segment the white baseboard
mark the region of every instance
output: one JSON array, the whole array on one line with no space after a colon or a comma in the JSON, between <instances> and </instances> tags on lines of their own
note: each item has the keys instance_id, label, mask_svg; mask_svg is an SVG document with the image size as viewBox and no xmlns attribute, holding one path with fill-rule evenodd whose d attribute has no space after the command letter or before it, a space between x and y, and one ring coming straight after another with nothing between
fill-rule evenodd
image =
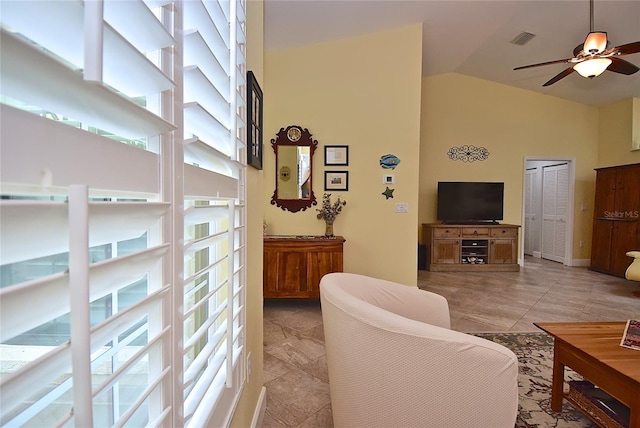
<instances>
[{"instance_id":1,"label":"white baseboard","mask_svg":"<svg viewBox=\"0 0 640 428\"><path fill-rule=\"evenodd\" d=\"M590 259L572 259L568 265L567 263L567 266L578 267L589 267L591 262ZM537 258L542 258L541 252L537 251L533 251L532 257Z\"/></svg>"},{"instance_id":2,"label":"white baseboard","mask_svg":"<svg viewBox=\"0 0 640 428\"><path fill-rule=\"evenodd\" d=\"M589 267L590 265L590 259L572 259L571 264L570 266L577 267Z\"/></svg>"},{"instance_id":3,"label":"white baseboard","mask_svg":"<svg viewBox=\"0 0 640 428\"><path fill-rule=\"evenodd\" d=\"M261 390L259 398L253 417L251 425L252 428L261 428L264 420L264 416L266 409L266 387L263 386Z\"/></svg>"}]
</instances>

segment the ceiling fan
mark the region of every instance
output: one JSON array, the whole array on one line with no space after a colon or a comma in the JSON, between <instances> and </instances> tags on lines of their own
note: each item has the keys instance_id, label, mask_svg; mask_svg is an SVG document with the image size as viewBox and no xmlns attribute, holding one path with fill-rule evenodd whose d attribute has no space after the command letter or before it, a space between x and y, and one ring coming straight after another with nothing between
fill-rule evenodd
<instances>
[{"instance_id":1,"label":"ceiling fan","mask_svg":"<svg viewBox=\"0 0 640 428\"><path fill-rule=\"evenodd\" d=\"M594 0L590 0L590 31L583 43L579 45L574 49L572 58L563 59L517 67L513 70L517 70L560 63L567 63L572 65L542 85L546 87L553 84L565 77L576 71L583 77L592 78L601 74L606 70L626 75L630 75L636 73L640 68L633 64L618 57L631 54L640 52L640 41L626 44L611 48L607 48L608 42L606 32L594 32L594 21L593 4Z\"/></svg>"}]
</instances>

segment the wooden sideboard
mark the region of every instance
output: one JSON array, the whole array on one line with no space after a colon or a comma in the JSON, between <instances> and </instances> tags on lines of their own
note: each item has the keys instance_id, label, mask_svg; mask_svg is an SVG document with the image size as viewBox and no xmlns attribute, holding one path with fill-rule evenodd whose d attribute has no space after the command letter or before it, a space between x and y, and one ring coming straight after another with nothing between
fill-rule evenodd
<instances>
[{"instance_id":1,"label":"wooden sideboard","mask_svg":"<svg viewBox=\"0 0 640 428\"><path fill-rule=\"evenodd\" d=\"M503 224L461 225L435 224L423 224L423 243L426 247L427 257L426 269L430 271L519 271L519 266L517 262L518 244L518 230L519 226Z\"/></svg>"},{"instance_id":2,"label":"wooden sideboard","mask_svg":"<svg viewBox=\"0 0 640 428\"><path fill-rule=\"evenodd\" d=\"M329 272L343 272L343 245L346 239L338 236L329 238L322 236L282 236L264 236L263 282L263 298L319 298L319 284L321 277Z\"/></svg>"}]
</instances>

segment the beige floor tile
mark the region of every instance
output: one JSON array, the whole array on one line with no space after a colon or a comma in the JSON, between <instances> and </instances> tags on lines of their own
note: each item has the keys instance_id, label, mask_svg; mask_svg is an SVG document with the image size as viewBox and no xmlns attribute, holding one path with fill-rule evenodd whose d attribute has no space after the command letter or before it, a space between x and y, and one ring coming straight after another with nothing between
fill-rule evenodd
<instances>
[{"instance_id":1,"label":"beige floor tile","mask_svg":"<svg viewBox=\"0 0 640 428\"><path fill-rule=\"evenodd\" d=\"M286 374L265 384L267 391L267 406L266 413L272 418L288 426L298 426L320 410L330 404L330 395L328 383L318 379L301 370L292 370Z\"/></svg>"},{"instance_id":2,"label":"beige floor tile","mask_svg":"<svg viewBox=\"0 0 640 428\"><path fill-rule=\"evenodd\" d=\"M324 343L318 341L307 337L298 337L292 336L280 343L266 346L263 351L287 363L299 368L306 367L315 362L325 355Z\"/></svg>"},{"instance_id":3,"label":"beige floor tile","mask_svg":"<svg viewBox=\"0 0 640 428\"><path fill-rule=\"evenodd\" d=\"M515 324L511 327L509 331L512 332L540 332L541 330L536 327L533 323L533 322L529 320L521 319Z\"/></svg>"},{"instance_id":4,"label":"beige floor tile","mask_svg":"<svg viewBox=\"0 0 640 428\"><path fill-rule=\"evenodd\" d=\"M298 426L301 428L330 428L334 427L331 410L331 406L329 405L319 411L310 417Z\"/></svg>"},{"instance_id":5,"label":"beige floor tile","mask_svg":"<svg viewBox=\"0 0 640 428\"><path fill-rule=\"evenodd\" d=\"M263 381L265 384L295 369L296 367L266 352L264 354L264 366L263 370L264 374L264 379Z\"/></svg>"},{"instance_id":6,"label":"beige floor tile","mask_svg":"<svg viewBox=\"0 0 640 428\"><path fill-rule=\"evenodd\" d=\"M497 324L492 324L480 322L476 320L465 317L451 322L451 328L456 331L472 333L473 332L494 332L505 331L504 328Z\"/></svg>"},{"instance_id":7,"label":"beige floor tile","mask_svg":"<svg viewBox=\"0 0 640 428\"><path fill-rule=\"evenodd\" d=\"M289 426L282 422L269 415L266 411L264 417L263 421L262 426L261 428L285 428Z\"/></svg>"}]
</instances>

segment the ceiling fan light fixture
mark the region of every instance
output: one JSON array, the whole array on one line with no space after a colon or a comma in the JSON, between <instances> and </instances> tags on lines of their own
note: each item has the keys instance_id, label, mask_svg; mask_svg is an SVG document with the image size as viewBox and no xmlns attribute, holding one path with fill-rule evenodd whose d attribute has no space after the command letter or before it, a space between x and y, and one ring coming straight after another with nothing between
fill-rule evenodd
<instances>
[{"instance_id":1,"label":"ceiling fan light fixture","mask_svg":"<svg viewBox=\"0 0 640 428\"><path fill-rule=\"evenodd\" d=\"M583 51L588 54L595 54L603 52L606 48L607 44L607 32L590 32L585 40L584 45Z\"/></svg>"},{"instance_id":2,"label":"ceiling fan light fixture","mask_svg":"<svg viewBox=\"0 0 640 428\"><path fill-rule=\"evenodd\" d=\"M515 67L514 70L528 69L534 67L556 64L572 64L546 82L542 86L547 87L570 75L575 71L585 78L593 78L598 76L606 70L617 74L630 75L640 71L640 67L619 58L619 56L640 53L640 41L625 44L607 49L608 41L606 32L594 31L594 0L590 0L590 30L584 42L573 49L573 57L569 58Z\"/></svg>"},{"instance_id":3,"label":"ceiling fan light fixture","mask_svg":"<svg viewBox=\"0 0 640 428\"><path fill-rule=\"evenodd\" d=\"M611 58L592 58L578 63L573 66L574 70L578 72L582 76L586 78L591 78L596 77L603 73L612 62Z\"/></svg>"}]
</instances>

